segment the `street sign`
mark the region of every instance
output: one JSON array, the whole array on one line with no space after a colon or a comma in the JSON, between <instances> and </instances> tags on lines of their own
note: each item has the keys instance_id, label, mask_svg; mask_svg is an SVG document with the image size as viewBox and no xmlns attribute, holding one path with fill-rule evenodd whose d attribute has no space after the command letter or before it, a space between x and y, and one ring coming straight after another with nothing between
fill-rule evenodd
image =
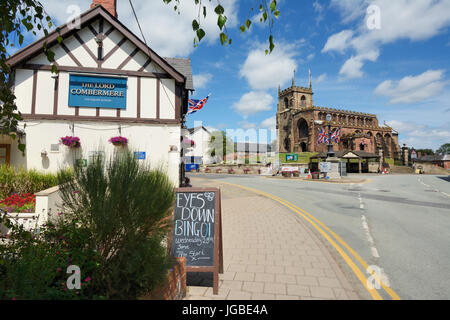
<instances>
[{"instance_id":1,"label":"street sign","mask_svg":"<svg viewBox=\"0 0 450 320\"><path fill-rule=\"evenodd\" d=\"M286 154L286 162L291 162L298 161L299 157L298 154Z\"/></svg>"},{"instance_id":2,"label":"street sign","mask_svg":"<svg viewBox=\"0 0 450 320\"><path fill-rule=\"evenodd\" d=\"M134 155L137 160L145 160L146 158L146 152L134 152Z\"/></svg>"}]
</instances>

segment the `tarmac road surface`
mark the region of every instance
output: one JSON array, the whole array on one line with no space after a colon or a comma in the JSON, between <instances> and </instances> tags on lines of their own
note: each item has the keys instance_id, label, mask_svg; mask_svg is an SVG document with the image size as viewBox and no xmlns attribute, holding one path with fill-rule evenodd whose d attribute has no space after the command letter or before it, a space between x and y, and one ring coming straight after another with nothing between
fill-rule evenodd
<instances>
[{"instance_id":1,"label":"tarmac road surface","mask_svg":"<svg viewBox=\"0 0 450 320\"><path fill-rule=\"evenodd\" d=\"M366 178L367 182L351 184L343 183L339 184L285 179L277 179L268 177L209 174L193 174L192 177L207 178L255 189L283 199L299 207L319 220L341 238L369 265L379 269L386 284L395 291L401 299L450 299L450 176L414 175L354 175L349 178L359 179ZM329 245L330 253L336 254L335 249Z\"/></svg>"}]
</instances>

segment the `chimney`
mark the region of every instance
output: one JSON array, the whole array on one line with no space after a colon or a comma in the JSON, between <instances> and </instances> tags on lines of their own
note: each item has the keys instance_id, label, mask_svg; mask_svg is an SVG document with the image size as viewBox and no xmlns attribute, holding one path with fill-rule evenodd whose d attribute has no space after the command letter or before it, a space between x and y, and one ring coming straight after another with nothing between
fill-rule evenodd
<instances>
[{"instance_id":1,"label":"chimney","mask_svg":"<svg viewBox=\"0 0 450 320\"><path fill-rule=\"evenodd\" d=\"M93 0L91 6L91 8L93 8L98 5L101 5L115 17L117 18L118 17L117 12L117 0Z\"/></svg>"}]
</instances>

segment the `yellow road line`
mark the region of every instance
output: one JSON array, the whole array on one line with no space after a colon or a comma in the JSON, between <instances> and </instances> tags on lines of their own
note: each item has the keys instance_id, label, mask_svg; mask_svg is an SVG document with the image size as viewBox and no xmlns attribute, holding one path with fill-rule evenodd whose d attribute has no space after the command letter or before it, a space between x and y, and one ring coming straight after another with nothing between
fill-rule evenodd
<instances>
[{"instance_id":1,"label":"yellow road line","mask_svg":"<svg viewBox=\"0 0 450 320\"><path fill-rule=\"evenodd\" d=\"M271 194L255 189L227 182L219 181L222 183L230 185L266 196L286 206L301 216L313 226L338 252L346 262L366 289L375 300L382 300L382 298L375 289L368 287L367 283L367 279L361 271L343 249L320 227L317 224L323 227L327 231L352 254L359 263L367 270L368 264L344 241L335 233L319 220L304 210L286 200ZM389 295L395 300L400 300L400 297L390 288L381 281L375 273L372 273L372 275Z\"/></svg>"}]
</instances>

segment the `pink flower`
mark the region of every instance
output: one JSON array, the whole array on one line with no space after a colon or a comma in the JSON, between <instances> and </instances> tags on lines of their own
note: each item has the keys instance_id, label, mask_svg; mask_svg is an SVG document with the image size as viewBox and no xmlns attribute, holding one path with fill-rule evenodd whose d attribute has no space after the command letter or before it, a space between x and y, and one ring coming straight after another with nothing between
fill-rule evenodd
<instances>
[{"instance_id":1,"label":"pink flower","mask_svg":"<svg viewBox=\"0 0 450 320\"><path fill-rule=\"evenodd\" d=\"M79 192L80 191L76 190L75 189L74 194L78 194Z\"/></svg>"},{"instance_id":2,"label":"pink flower","mask_svg":"<svg viewBox=\"0 0 450 320\"><path fill-rule=\"evenodd\" d=\"M57 272L61 272L63 270L61 268L57 268Z\"/></svg>"},{"instance_id":3,"label":"pink flower","mask_svg":"<svg viewBox=\"0 0 450 320\"><path fill-rule=\"evenodd\" d=\"M90 277L88 277L83 281L88 282L92 280Z\"/></svg>"}]
</instances>

